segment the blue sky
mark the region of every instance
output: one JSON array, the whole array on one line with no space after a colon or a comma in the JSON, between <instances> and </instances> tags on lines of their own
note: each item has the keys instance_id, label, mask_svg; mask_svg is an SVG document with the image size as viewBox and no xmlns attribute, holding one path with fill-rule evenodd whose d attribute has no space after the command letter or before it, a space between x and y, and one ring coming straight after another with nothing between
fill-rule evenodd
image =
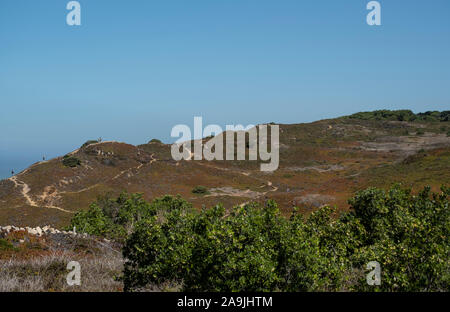
<instances>
[{"instance_id":1,"label":"blue sky","mask_svg":"<svg viewBox=\"0 0 450 312\"><path fill-rule=\"evenodd\" d=\"M7 177L12 167L17 171L42 158L62 155L78 147L86 140L100 137L139 145L155 137L171 143L170 132L175 124L193 124L193 116L202 116L205 124L255 124L264 122L297 123L338 116L364 110L408 108L417 111L450 109L450 0L380 0L382 8L382 26L367 26L366 20L368 0L166 0L162 1L136 0L127 1L81 0L82 26L67 26L66 0L27 1L20 0L0 0L0 177Z\"/></svg>"}]
</instances>

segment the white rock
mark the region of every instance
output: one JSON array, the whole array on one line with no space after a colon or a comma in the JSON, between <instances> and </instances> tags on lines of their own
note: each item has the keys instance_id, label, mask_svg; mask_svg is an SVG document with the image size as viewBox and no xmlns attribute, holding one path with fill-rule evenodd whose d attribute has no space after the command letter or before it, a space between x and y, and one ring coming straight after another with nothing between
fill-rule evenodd
<instances>
[{"instance_id":1,"label":"white rock","mask_svg":"<svg viewBox=\"0 0 450 312\"><path fill-rule=\"evenodd\" d=\"M35 229L39 236L41 236L43 234L42 230L39 226L35 228Z\"/></svg>"},{"instance_id":2,"label":"white rock","mask_svg":"<svg viewBox=\"0 0 450 312\"><path fill-rule=\"evenodd\" d=\"M29 228L28 231L29 234L34 235L38 235L38 233L35 229L31 228Z\"/></svg>"}]
</instances>

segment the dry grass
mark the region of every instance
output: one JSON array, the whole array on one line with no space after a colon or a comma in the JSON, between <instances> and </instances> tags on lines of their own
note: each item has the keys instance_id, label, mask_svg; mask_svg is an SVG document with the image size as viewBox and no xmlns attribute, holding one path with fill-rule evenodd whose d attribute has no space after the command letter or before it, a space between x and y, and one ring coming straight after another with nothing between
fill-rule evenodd
<instances>
[{"instance_id":1,"label":"dry grass","mask_svg":"<svg viewBox=\"0 0 450 312\"><path fill-rule=\"evenodd\" d=\"M50 292L54 291L61 292L106 292L122 291L122 282L118 280L123 268L123 260L119 247L93 239L87 239L59 236L34 239L32 242L30 237L24 237L31 242L19 244L15 243L15 235L10 234L3 241L13 242L0 250L0 292ZM67 264L72 261L80 262L81 272L81 286L69 286L66 280L68 272Z\"/></svg>"},{"instance_id":2,"label":"dry grass","mask_svg":"<svg viewBox=\"0 0 450 312\"><path fill-rule=\"evenodd\" d=\"M67 263L76 259L73 254L67 252L63 253L55 253L25 260L20 260L12 259L0 261L0 292L32 292L55 291L75 291L88 292L111 291L121 291L122 287L121 282L115 280L115 276L119 274L122 268L122 261L121 257L113 253L91 258L77 259L81 267L81 286L69 286L66 281L66 277L69 271L66 269Z\"/></svg>"}]
</instances>

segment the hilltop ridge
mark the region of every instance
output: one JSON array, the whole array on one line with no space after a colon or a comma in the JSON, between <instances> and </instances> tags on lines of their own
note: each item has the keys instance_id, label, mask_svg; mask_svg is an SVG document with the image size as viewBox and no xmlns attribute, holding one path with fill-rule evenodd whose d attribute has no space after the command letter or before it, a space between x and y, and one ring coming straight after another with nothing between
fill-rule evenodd
<instances>
[{"instance_id":1,"label":"hilltop ridge","mask_svg":"<svg viewBox=\"0 0 450 312\"><path fill-rule=\"evenodd\" d=\"M155 140L137 146L114 141L97 142L92 140L64 156L36 163L13 177L0 181L0 225L33 226L48 224L54 226L65 226L76 211L87 208L97 197L107 195L116 196L122 191L143 193L147 200L167 194L179 194L200 208L204 205L209 207L220 202L229 207L253 201L261 202L270 198L276 200L284 212L289 213L296 205L306 215L323 204L336 205L344 211L347 207L347 198L355 191L368 186L386 187L395 182L400 182L415 189L428 185L435 189L450 181L450 132L449 111L420 113L415 114L408 110L394 111L379 111L358 113L348 116L302 124L280 125L280 168L273 173L259 172L258 161L173 161L170 152L170 145ZM192 191L202 185L206 191L198 193Z\"/></svg>"}]
</instances>

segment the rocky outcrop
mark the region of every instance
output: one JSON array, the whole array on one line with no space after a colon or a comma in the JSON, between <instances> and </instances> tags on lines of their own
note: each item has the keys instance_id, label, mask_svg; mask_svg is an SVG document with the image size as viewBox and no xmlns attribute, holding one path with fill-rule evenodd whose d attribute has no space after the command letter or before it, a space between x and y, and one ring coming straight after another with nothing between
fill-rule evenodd
<instances>
[{"instance_id":1,"label":"rocky outcrop","mask_svg":"<svg viewBox=\"0 0 450 312\"><path fill-rule=\"evenodd\" d=\"M73 231L67 231L55 229L48 225L42 227L42 228L38 226L38 227L33 228L29 227L18 227L10 225L6 226L0 226L0 234L2 233L21 232L25 232L31 235L39 236L48 235L57 235L55 234L69 235L75 237L82 237L87 238L89 235L85 233L77 233L75 228Z\"/></svg>"}]
</instances>

